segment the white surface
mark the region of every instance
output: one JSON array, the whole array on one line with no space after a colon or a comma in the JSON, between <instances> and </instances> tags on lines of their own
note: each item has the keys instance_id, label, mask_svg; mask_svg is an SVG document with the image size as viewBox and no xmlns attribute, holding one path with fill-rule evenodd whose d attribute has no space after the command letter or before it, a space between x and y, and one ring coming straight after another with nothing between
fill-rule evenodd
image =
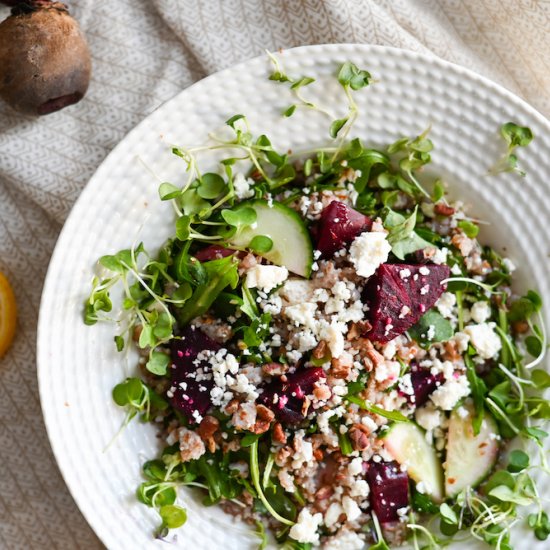
<instances>
[{"instance_id":1,"label":"white surface","mask_svg":"<svg viewBox=\"0 0 550 550\"><path fill-rule=\"evenodd\" d=\"M43 411L53 450L72 494L90 524L109 548L162 547L150 537L157 520L155 513L135 501L134 492L140 481L140 464L155 456L158 448L153 428L133 421L106 453L102 452L122 422L124 414L111 403L111 388L133 370L116 352L112 343L113 327L104 324L86 328L82 321L82 304L89 291L93 264L100 255L125 248L140 235L148 249L156 249L171 232L171 206L156 199L158 183L144 167L139 158L163 180L182 183L184 164L169 153L169 144L199 145L209 132L221 129L226 118L236 113L247 114L255 134L266 132L278 148L306 149L327 141L329 120L313 112L297 112L291 119L282 119L279 112L293 101L285 86L266 80L271 67L265 56L242 64L197 83L160 108L132 131L106 159L81 195L62 232L49 268L42 301L38 341L39 382ZM335 45L300 48L283 53L283 62L289 75L314 75L318 80L303 93L342 116L346 106L344 94L333 76L342 62L350 60L371 71L378 83L354 95L361 111L353 133L368 143L386 144L403 135L416 135L430 124L435 148L432 169L447 175L455 195L467 198L476 214L493 223L481 237L501 249L505 246L525 284L535 286L543 296L550 296L548 269L550 205L544 198L549 192L550 158L543 146L550 135L550 124L538 113L510 93L464 69L413 53L375 46ZM179 531L177 548L253 548L256 541L237 526L229 528L230 520L216 508L205 509L182 491L181 497L190 512L187 525ZM537 137L531 145L517 154L528 177L511 176L485 177L487 168L496 161L503 149L497 128L508 119L530 126ZM531 537L516 542L516 549L536 546Z\"/></svg>"}]
</instances>

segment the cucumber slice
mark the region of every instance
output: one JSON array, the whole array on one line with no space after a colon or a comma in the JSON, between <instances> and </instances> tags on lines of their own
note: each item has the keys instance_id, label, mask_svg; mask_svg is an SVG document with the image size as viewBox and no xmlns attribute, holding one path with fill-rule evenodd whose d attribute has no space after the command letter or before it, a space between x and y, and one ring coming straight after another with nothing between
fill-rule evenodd
<instances>
[{"instance_id":1,"label":"cucumber slice","mask_svg":"<svg viewBox=\"0 0 550 550\"><path fill-rule=\"evenodd\" d=\"M257 219L254 228L248 227L238 233L229 240L231 244L241 247L247 247L255 236L264 235L270 237L273 242L273 246L270 251L260 255L277 265L286 267L292 273L306 277L311 275L313 260L313 248L310 235L306 226L298 214L294 210L274 200L270 206L266 200L252 200L241 203L240 206L252 207L256 211Z\"/></svg>"},{"instance_id":2,"label":"cucumber slice","mask_svg":"<svg viewBox=\"0 0 550 550\"><path fill-rule=\"evenodd\" d=\"M412 423L397 423L392 426L384 437L384 445L387 450L399 464L407 466L408 476L421 486L422 492L430 496L434 501L439 502L443 499L443 479L441 463L433 446L426 441L425 433L416 425Z\"/></svg>"},{"instance_id":3,"label":"cucumber slice","mask_svg":"<svg viewBox=\"0 0 550 550\"><path fill-rule=\"evenodd\" d=\"M451 413L447 438L447 453L445 465L445 495L451 498L455 496L467 487L475 487L490 473L497 459L499 446L497 437L498 433L497 423L487 411L484 416L479 434L475 436L473 432L472 422L474 411L470 404L461 406L467 411L467 415L460 415L457 408Z\"/></svg>"}]
</instances>

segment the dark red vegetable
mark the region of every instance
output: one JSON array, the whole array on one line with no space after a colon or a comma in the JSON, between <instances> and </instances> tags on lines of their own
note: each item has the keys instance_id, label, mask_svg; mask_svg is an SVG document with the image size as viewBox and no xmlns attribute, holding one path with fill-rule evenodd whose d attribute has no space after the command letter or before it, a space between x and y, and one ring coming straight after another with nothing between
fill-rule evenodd
<instances>
[{"instance_id":1,"label":"dark red vegetable","mask_svg":"<svg viewBox=\"0 0 550 550\"><path fill-rule=\"evenodd\" d=\"M372 327L371 331L367 333L369 339L384 343L402 334L416 323L422 315L432 307L444 291L446 287L440 283L450 275L450 269L445 265L426 264L422 265L400 264L384 264L379 267L377 272L369 281L363 294L363 299L369 306L368 316Z\"/></svg>"},{"instance_id":2,"label":"dark red vegetable","mask_svg":"<svg viewBox=\"0 0 550 550\"><path fill-rule=\"evenodd\" d=\"M411 369L410 375L411 379L411 383L413 390L413 395L402 393L401 394L417 407L421 406L427 402L430 395L444 381L444 377L443 373L432 374L430 369L424 368L414 365Z\"/></svg>"},{"instance_id":3,"label":"dark red vegetable","mask_svg":"<svg viewBox=\"0 0 550 550\"><path fill-rule=\"evenodd\" d=\"M197 251L194 255L195 258L201 262L209 261L229 256L235 253L235 250L234 250L217 245L211 245Z\"/></svg>"},{"instance_id":4,"label":"dark red vegetable","mask_svg":"<svg viewBox=\"0 0 550 550\"><path fill-rule=\"evenodd\" d=\"M369 463L366 477L371 490L370 495L370 500L371 506L381 524L399 520L398 509L408 506L409 501L409 482L407 474L401 471L398 463L394 461L390 462L377 462L371 461Z\"/></svg>"},{"instance_id":5,"label":"dark red vegetable","mask_svg":"<svg viewBox=\"0 0 550 550\"><path fill-rule=\"evenodd\" d=\"M317 231L317 249L321 252L323 257L328 258L354 240L354 238L363 232L369 230L372 226L372 220L368 217L353 209L340 201L332 201L322 212Z\"/></svg>"},{"instance_id":6,"label":"dark red vegetable","mask_svg":"<svg viewBox=\"0 0 550 550\"><path fill-rule=\"evenodd\" d=\"M311 367L309 368L300 368L295 373L284 375L286 381L280 377L265 385L259 399L261 403L270 408L275 414L279 421L288 424L295 424L304 420L305 416L303 411L305 396L312 393L315 383L326 377L323 368Z\"/></svg>"},{"instance_id":7,"label":"dark red vegetable","mask_svg":"<svg viewBox=\"0 0 550 550\"><path fill-rule=\"evenodd\" d=\"M26 0L19 2L4 0L6 4L13 5L12 14L0 24L0 97L15 109L27 114L38 115L48 114L80 101L88 89L91 69L91 58L85 38L78 24L69 14L67 6L60 2L45 0Z\"/></svg>"},{"instance_id":8,"label":"dark red vegetable","mask_svg":"<svg viewBox=\"0 0 550 550\"><path fill-rule=\"evenodd\" d=\"M173 396L169 399L173 406L184 414L190 422L195 423L193 414L196 410L202 417L211 405L210 392L213 386L213 380L197 380L197 371L202 370L208 373L212 372L209 365L204 361L194 364L199 353L205 350L219 351L220 345L208 337L200 330L187 326L181 334L181 339L172 339L171 344L171 353L172 365L170 372Z\"/></svg>"}]
</instances>

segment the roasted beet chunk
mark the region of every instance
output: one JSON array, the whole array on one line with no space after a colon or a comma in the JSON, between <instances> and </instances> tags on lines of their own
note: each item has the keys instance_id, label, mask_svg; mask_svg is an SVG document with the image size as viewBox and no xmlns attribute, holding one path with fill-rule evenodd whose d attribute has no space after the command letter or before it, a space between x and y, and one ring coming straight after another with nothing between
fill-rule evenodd
<instances>
[{"instance_id":1,"label":"roasted beet chunk","mask_svg":"<svg viewBox=\"0 0 550 550\"><path fill-rule=\"evenodd\" d=\"M369 281L362 297L369 307L369 320L372 326L371 331L366 336L372 340L384 343L402 334L417 322L421 316L432 307L446 288L441 282L450 276L450 269L445 265L428 264L424 265L396 264L383 264Z\"/></svg>"},{"instance_id":2,"label":"roasted beet chunk","mask_svg":"<svg viewBox=\"0 0 550 550\"><path fill-rule=\"evenodd\" d=\"M286 383L279 377L263 387L263 391L260 395L260 401L274 412L278 420L287 424L295 424L305 420L304 407L305 396L312 393L315 383L320 379L325 378L325 374L322 368L311 367L309 368L301 368L294 373L286 375Z\"/></svg>"},{"instance_id":3,"label":"roasted beet chunk","mask_svg":"<svg viewBox=\"0 0 550 550\"><path fill-rule=\"evenodd\" d=\"M430 395L444 380L444 376L442 373L432 374L430 369L419 367L415 365L411 367L410 375L413 394L411 395L402 393L409 401L417 407L421 406L427 402Z\"/></svg>"},{"instance_id":4,"label":"roasted beet chunk","mask_svg":"<svg viewBox=\"0 0 550 550\"><path fill-rule=\"evenodd\" d=\"M375 462L371 461L368 466L367 475L367 480L370 487L370 498L371 506L377 517L380 522L383 523L399 520L399 515L396 511L407 506L409 502L408 481L408 477L406 473L401 471L398 463L394 461L390 462Z\"/></svg>"},{"instance_id":5,"label":"roasted beet chunk","mask_svg":"<svg viewBox=\"0 0 550 550\"><path fill-rule=\"evenodd\" d=\"M197 251L194 255L195 258L201 262L204 262L223 258L231 255L235 253L235 250L234 250L217 245L211 245Z\"/></svg>"},{"instance_id":6,"label":"roasted beet chunk","mask_svg":"<svg viewBox=\"0 0 550 550\"><path fill-rule=\"evenodd\" d=\"M351 208L342 202L338 201L333 201L322 211L317 233L317 249L321 252L323 257L327 258L331 257L334 253L353 241L355 237L365 231L369 231L372 226L372 220L368 217Z\"/></svg>"},{"instance_id":7,"label":"roasted beet chunk","mask_svg":"<svg viewBox=\"0 0 550 550\"><path fill-rule=\"evenodd\" d=\"M171 341L171 352L172 366L170 371L172 384L171 388L173 395L170 399L173 406L184 414L191 423L196 421L194 415L204 415L211 405L210 394L213 384L211 379L202 379L201 375L197 381L197 372L205 373L210 378L210 368L204 360L195 365L199 353L205 350L218 351L221 345L212 340L201 331L188 326L181 335L181 339L175 339Z\"/></svg>"}]
</instances>

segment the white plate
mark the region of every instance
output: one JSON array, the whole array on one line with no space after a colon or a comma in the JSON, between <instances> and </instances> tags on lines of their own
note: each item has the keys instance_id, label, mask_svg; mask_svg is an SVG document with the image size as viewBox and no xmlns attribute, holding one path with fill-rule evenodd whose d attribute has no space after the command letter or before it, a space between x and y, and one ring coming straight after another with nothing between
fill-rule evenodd
<instances>
[{"instance_id":1,"label":"white plate","mask_svg":"<svg viewBox=\"0 0 550 550\"><path fill-rule=\"evenodd\" d=\"M284 119L279 114L293 101L287 87L266 79L272 68L265 55L209 77L184 91L153 113L124 138L96 172L77 202L62 231L49 268L42 299L38 341L38 369L41 399L46 424L56 459L75 500L96 533L110 549L165 548L164 544L151 538L158 520L155 513L135 501L134 492L140 481L140 464L156 455L159 447L152 427L134 421L104 453L125 416L111 401L111 388L134 370L131 359L127 361L114 350L112 325L85 326L82 321L82 305L89 291L93 266L98 256L127 247L139 236L152 251L171 233L172 213L170 205L157 200L158 181L144 167L144 163L163 180L182 183L184 164L169 153L169 144L193 145L202 143L210 132L219 130L232 114L245 113L255 134L266 132L278 148L304 149L326 142L330 120L316 112L299 110L292 118ZM334 77L340 64L349 60L369 70L378 82L354 95L361 113L353 132L367 143L386 144L403 135L416 135L431 124L431 137L434 142L433 169L446 175L454 193L472 203L474 213L493 223L481 237L512 257L520 269L521 285L533 285L545 297L550 296L549 256L550 248L550 155L545 146L550 138L550 124L540 114L509 92L463 68L432 58L401 50L366 45L326 45L287 50L281 55L288 74L313 76L318 80L303 93L342 117L346 108L343 91ZM189 495L182 493L189 515L188 523L178 532L177 548L238 549L255 548L255 540L243 526L235 525L217 508L204 508ZM504 150L497 130L502 123L511 120L531 127L536 139L518 154L527 178L511 174L487 178L486 172ZM530 535L515 546L519 549L535 546L534 539ZM548 494L548 484L541 493Z\"/></svg>"}]
</instances>

